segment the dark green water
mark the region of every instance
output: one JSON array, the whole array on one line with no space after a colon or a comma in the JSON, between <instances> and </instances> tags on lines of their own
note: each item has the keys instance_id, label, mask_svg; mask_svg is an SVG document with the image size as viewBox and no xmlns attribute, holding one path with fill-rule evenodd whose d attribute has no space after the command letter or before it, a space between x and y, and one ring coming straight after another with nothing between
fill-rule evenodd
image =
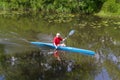
<instances>
[{"instance_id":1,"label":"dark green water","mask_svg":"<svg viewBox=\"0 0 120 80\"><path fill-rule=\"evenodd\" d=\"M73 21L66 23L49 23L51 22L46 20L30 17L21 16L11 17L5 17L1 16L0 19L0 72L0 80L119 80L120 78L120 72L119 74L120 68L120 19L106 19L100 18L92 16L80 16L73 19ZM69 46L75 47L92 50L96 52L96 56L88 56L80 54L74 53L70 53L66 52L65 55L61 55L63 60L61 63L57 61L56 60L51 54L47 54L51 51L47 50L39 49L28 42L33 41L52 42L52 39L57 32L61 33L63 37L67 36L70 30L72 30L73 29L76 31L74 35L70 36L65 43ZM13 61L10 60L13 55L16 59L17 60ZM71 72L68 68L71 63L72 62Z\"/></svg>"}]
</instances>

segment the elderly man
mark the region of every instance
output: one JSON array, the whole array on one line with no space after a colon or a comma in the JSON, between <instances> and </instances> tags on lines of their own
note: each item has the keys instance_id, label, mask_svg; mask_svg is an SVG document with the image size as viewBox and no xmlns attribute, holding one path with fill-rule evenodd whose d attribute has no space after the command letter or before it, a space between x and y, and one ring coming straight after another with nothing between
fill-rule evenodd
<instances>
[{"instance_id":1,"label":"elderly man","mask_svg":"<svg viewBox=\"0 0 120 80\"><path fill-rule=\"evenodd\" d=\"M66 39L67 38L63 39L60 34L61 33L57 33L53 40L53 43L56 49L59 47L57 46L65 46L65 44L64 43L60 43ZM54 55L60 62L60 59L59 54L57 50L55 50Z\"/></svg>"}]
</instances>

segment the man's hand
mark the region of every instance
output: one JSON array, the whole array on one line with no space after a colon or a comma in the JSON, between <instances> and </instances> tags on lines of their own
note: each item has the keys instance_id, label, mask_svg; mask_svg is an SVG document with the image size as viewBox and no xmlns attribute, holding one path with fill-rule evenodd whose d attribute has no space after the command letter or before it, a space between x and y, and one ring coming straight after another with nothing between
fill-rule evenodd
<instances>
[{"instance_id":1,"label":"man's hand","mask_svg":"<svg viewBox=\"0 0 120 80\"><path fill-rule=\"evenodd\" d=\"M63 40L63 42L67 39L66 36Z\"/></svg>"}]
</instances>

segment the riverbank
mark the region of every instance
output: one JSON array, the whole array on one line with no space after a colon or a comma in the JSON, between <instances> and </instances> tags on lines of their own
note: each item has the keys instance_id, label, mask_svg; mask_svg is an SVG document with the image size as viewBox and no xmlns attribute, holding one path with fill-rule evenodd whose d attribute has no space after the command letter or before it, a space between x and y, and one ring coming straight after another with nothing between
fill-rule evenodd
<instances>
[{"instance_id":1,"label":"riverbank","mask_svg":"<svg viewBox=\"0 0 120 80\"><path fill-rule=\"evenodd\" d=\"M101 11L98 13L94 14L94 15L104 18L120 18L120 14L118 13L113 13Z\"/></svg>"},{"instance_id":2,"label":"riverbank","mask_svg":"<svg viewBox=\"0 0 120 80\"><path fill-rule=\"evenodd\" d=\"M16 15L21 16L21 15L26 16L33 16L31 17L37 16L38 18L42 18L48 21L49 22L54 22L61 23L68 22L72 21L72 20L75 16L82 15L93 15L98 16L104 18L111 18L115 17L116 18L120 18L120 0L105 0L101 1L97 0L99 1L93 3L87 2L86 1L82 3L83 2L79 2L79 5L77 5L78 3L77 1L73 1L72 3L68 1L66 1L66 4L62 4L61 6L57 6L61 4L60 3L55 1L56 2L52 2L48 4L47 2L44 2L44 5L41 1L40 3L38 2L40 6L41 3L41 6L37 7L37 4L35 7L35 3L26 2L16 2L16 4L13 3L15 2L0 2L1 4L0 3L1 8L0 11L0 15L2 15L6 17L8 16L9 17ZM63 3L65 2L61 1L59 2ZM28 4L29 3L29 5L25 5L23 4ZM89 4L89 6L87 5L85 4ZM5 5L2 4L4 3ZM81 5L83 4L84 6ZM45 5L46 7L43 6ZM23 7L18 7L21 6ZM20 3L22 4L19 4ZM95 6L92 6L93 5ZM67 6L69 7L66 7Z\"/></svg>"}]
</instances>

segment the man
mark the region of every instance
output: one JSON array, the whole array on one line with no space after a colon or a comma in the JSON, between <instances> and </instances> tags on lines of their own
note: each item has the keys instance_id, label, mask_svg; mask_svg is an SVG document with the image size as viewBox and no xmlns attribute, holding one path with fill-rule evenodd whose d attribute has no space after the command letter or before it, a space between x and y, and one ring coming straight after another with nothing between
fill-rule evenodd
<instances>
[{"instance_id":1,"label":"man","mask_svg":"<svg viewBox=\"0 0 120 80\"><path fill-rule=\"evenodd\" d=\"M66 39L67 38L63 39L60 34L61 33L57 33L53 40L53 43L56 49L59 47L57 46L65 46L65 44L64 43L60 43ZM57 50L55 50L54 55L59 61L61 60L59 56L59 54Z\"/></svg>"},{"instance_id":2,"label":"man","mask_svg":"<svg viewBox=\"0 0 120 80\"><path fill-rule=\"evenodd\" d=\"M57 49L58 46L65 46L65 44L63 42L62 44L60 43L66 39L64 39L62 38L60 34L61 33L57 33L53 40L53 43L56 49Z\"/></svg>"}]
</instances>

